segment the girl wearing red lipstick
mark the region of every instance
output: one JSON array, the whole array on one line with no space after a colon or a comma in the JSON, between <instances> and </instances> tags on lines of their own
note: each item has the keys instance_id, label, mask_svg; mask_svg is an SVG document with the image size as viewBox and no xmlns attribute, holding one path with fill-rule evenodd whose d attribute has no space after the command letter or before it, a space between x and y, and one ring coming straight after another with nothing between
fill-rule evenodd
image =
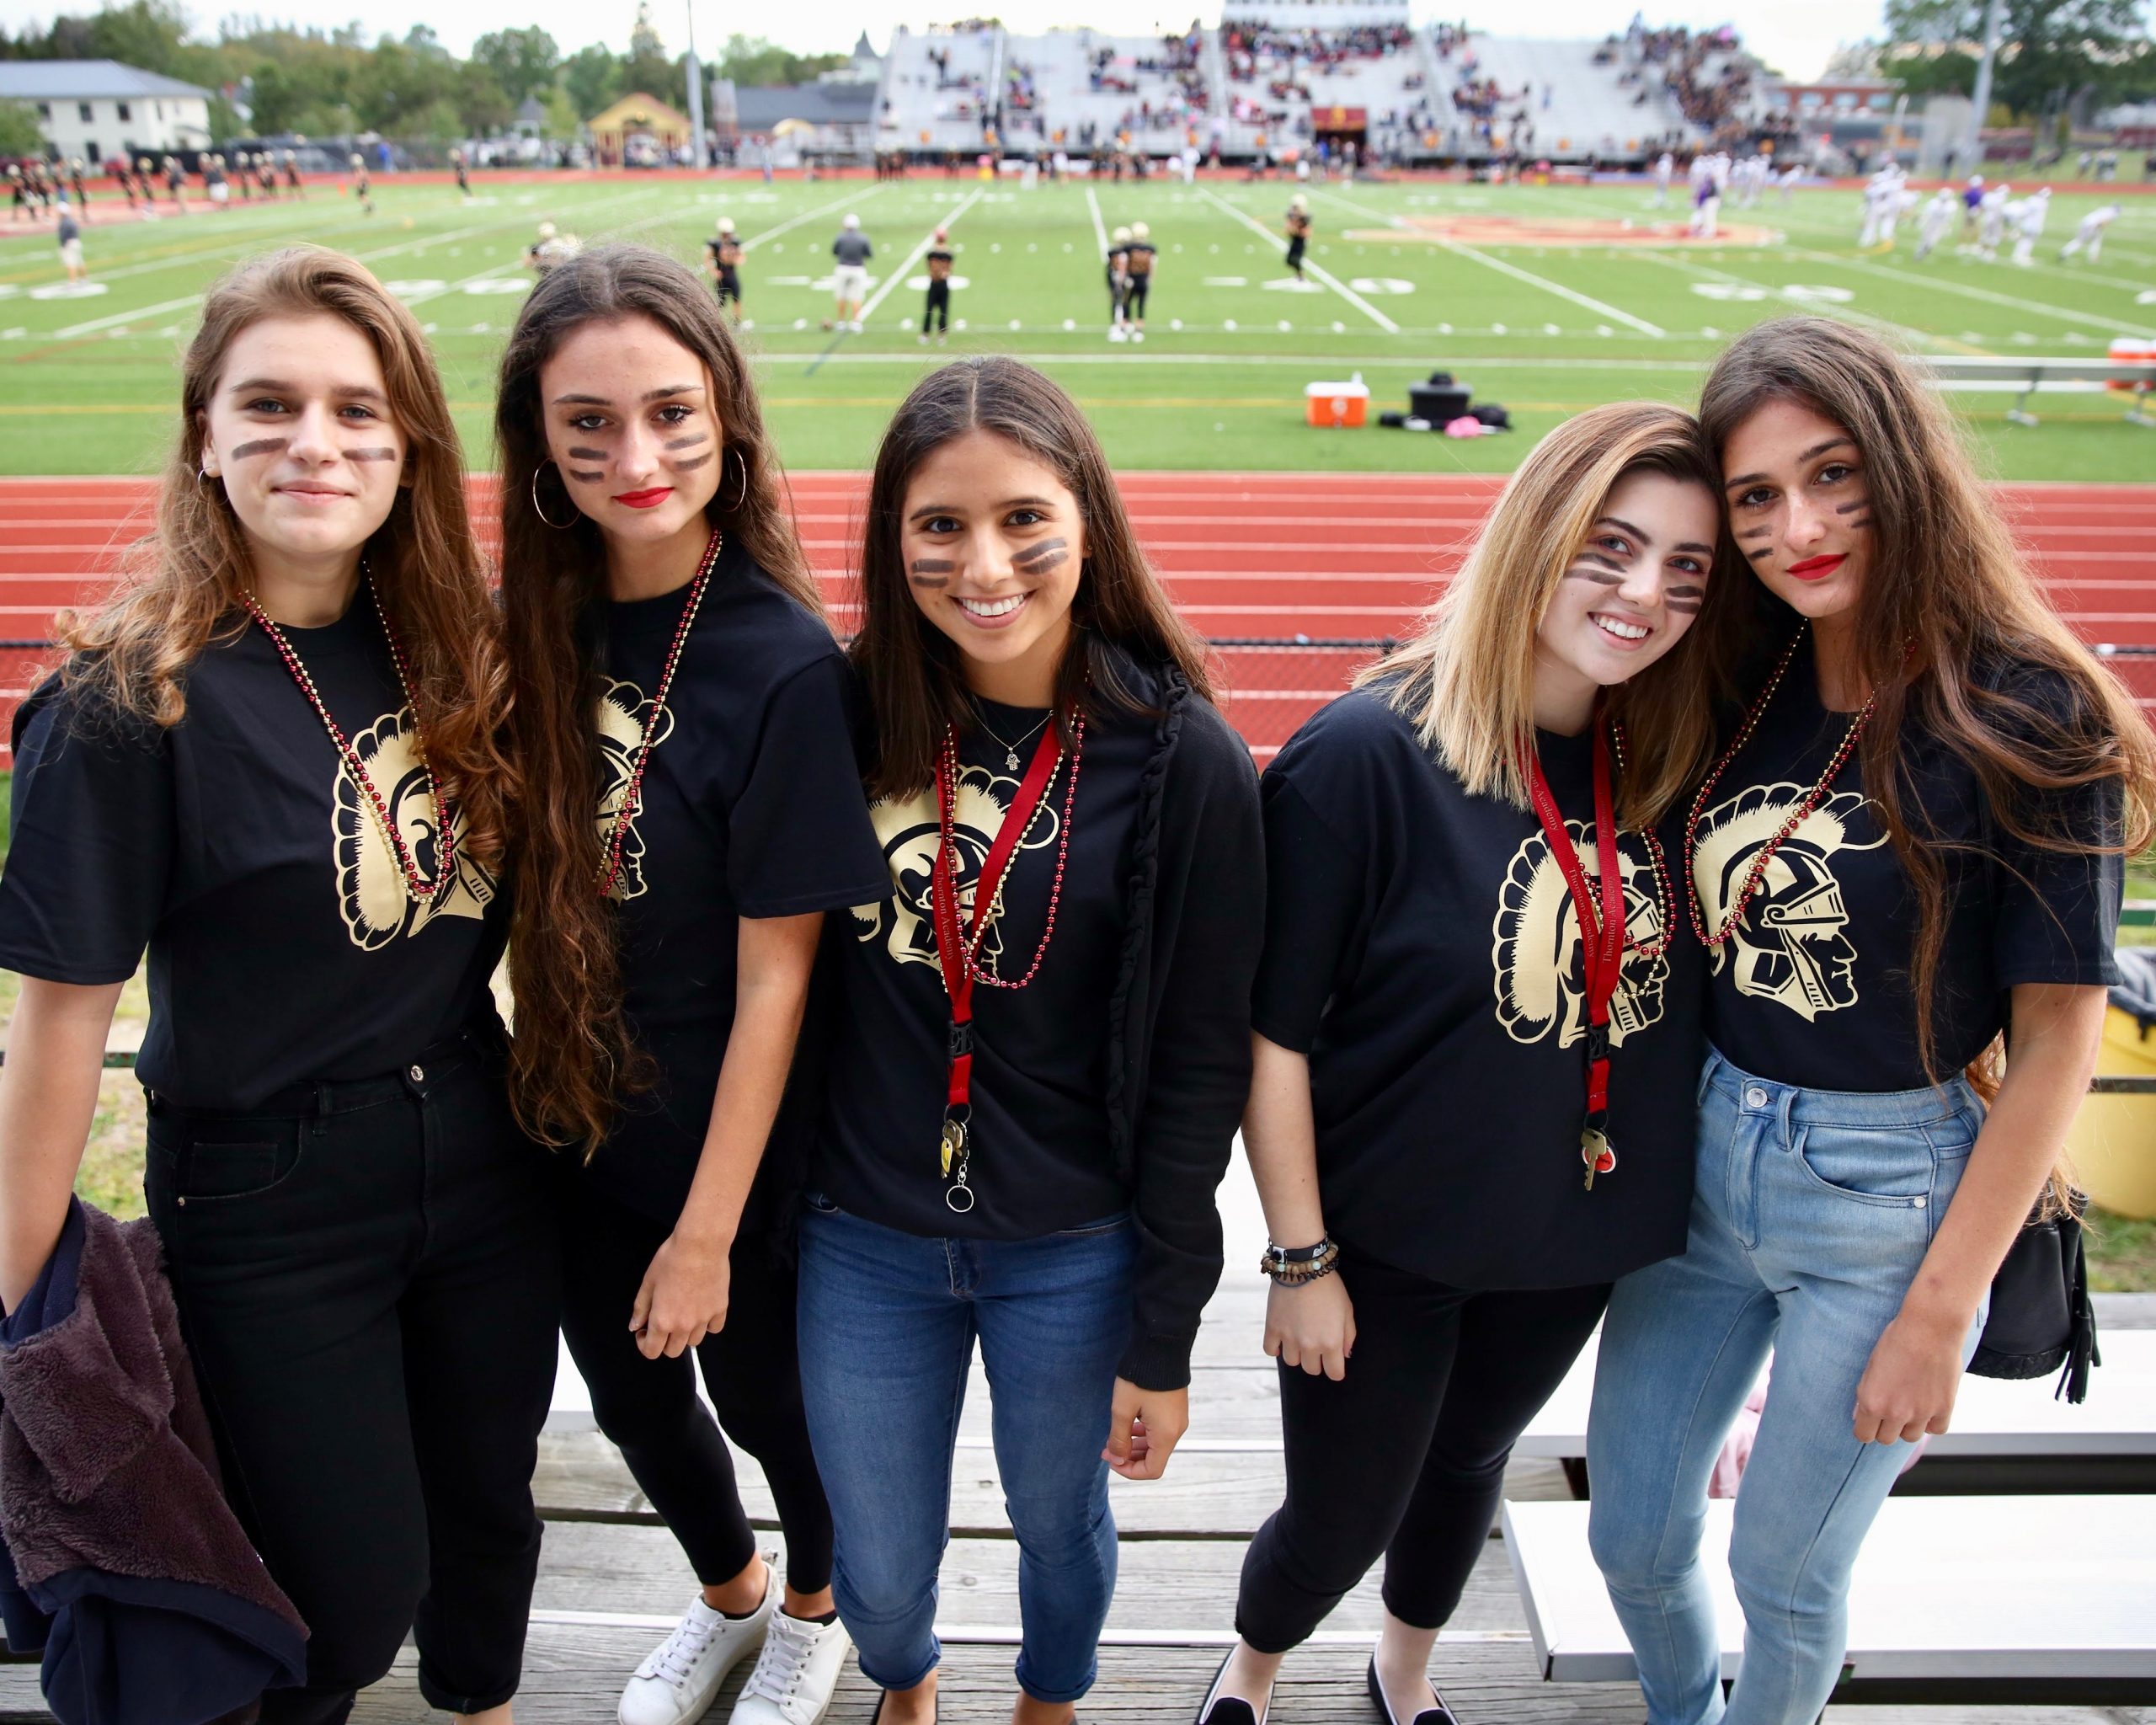
<instances>
[{"instance_id":1,"label":"girl wearing red lipstick","mask_svg":"<svg viewBox=\"0 0 2156 1725\"><path fill-rule=\"evenodd\" d=\"M259 1707L272 1725L340 1722L416 1632L420 1690L434 1706L504 1725L519 1675L541 1531L528 1487L554 1370L558 1302L550 1182L507 1106L500 1024L488 985L507 929L501 882L510 773L496 737L504 681L494 607L467 518L456 430L424 336L410 313L350 258L300 247L246 264L212 289L182 366L181 419L152 532L131 551L135 578L100 614L60 620L68 658L16 717L13 845L0 885L0 964L24 975L0 1088L0 1300L14 1307L66 1224L115 1002L147 948L150 1022L136 1070L147 1092L147 1193L233 1509L312 1634ZM246 1709L246 1693L195 1697L205 1713Z\"/></svg>"},{"instance_id":2,"label":"girl wearing red lipstick","mask_svg":"<svg viewBox=\"0 0 2156 1725\"><path fill-rule=\"evenodd\" d=\"M1589 1435L1593 1543L1657 1725L1801 1725L1817 1717L1842 1669L1849 1568L1912 1442L1949 1429L1958 1380L1978 1340L1993 1272L2045 1190L2095 1059L2125 855L2148 844L2156 800L2156 741L2121 691L2050 607L1979 483L1936 394L1877 339L1843 323L1801 317L1761 324L1732 343L1706 381L1700 415L1718 455L1734 540L1759 579L1710 634L1731 698L1719 755L1689 799L1683 848L1688 924L1710 959L1696 1200L1685 1254L1620 1280L1604 1330ZM1725 1705L1715 1605L1697 1557L1710 1468L1771 1348L1772 1380L1737 1513L1729 1564L1748 1621L1742 1668Z\"/></svg>"},{"instance_id":3,"label":"girl wearing red lipstick","mask_svg":"<svg viewBox=\"0 0 2156 1725\"><path fill-rule=\"evenodd\" d=\"M1137 545L1097 439L1071 399L1038 371L1001 356L947 366L915 387L883 438L867 502L862 628L853 649L877 725L868 787L885 872L842 931L842 1004L801 1237L802 1366L809 1420L837 1526L836 1595L888 1725L918 1725L936 1717L936 1577L947 1541L956 1415L976 1341L995 1400L995 1449L1020 1552L1022 1627L1016 1725L1061 1725L1091 1685L1117 1562L1107 1477L1158 1477L1187 1424L1190 1347L1222 1262L1214 1198L1248 1085L1250 986L1263 920L1257 784L1247 750L1209 702L1203 649L1177 618Z\"/></svg>"},{"instance_id":4,"label":"girl wearing red lipstick","mask_svg":"<svg viewBox=\"0 0 2156 1725\"><path fill-rule=\"evenodd\" d=\"M618 245L583 253L555 268L529 296L503 357L496 425L502 472L504 614L514 691L510 733L523 774L520 907L511 943L518 1103L536 1134L566 1146L564 1332L604 1430L681 1543L702 1585L680 1625L630 1678L619 1709L624 1725L686 1725L701 1716L733 1664L762 1648L733 1717L739 1725L807 1725L826 1705L848 1645L830 1599L830 1520L803 1423L795 1354L792 1274L773 1248L791 1193L782 1157L765 1158L794 1055L823 916L874 895L882 870L860 793L849 722L850 678L796 537L779 467L730 319L690 270L654 250ZM787 1540L785 1581L759 1556L719 1427L762 1464ZM699 1365L719 1424L695 1394Z\"/></svg>"}]
</instances>

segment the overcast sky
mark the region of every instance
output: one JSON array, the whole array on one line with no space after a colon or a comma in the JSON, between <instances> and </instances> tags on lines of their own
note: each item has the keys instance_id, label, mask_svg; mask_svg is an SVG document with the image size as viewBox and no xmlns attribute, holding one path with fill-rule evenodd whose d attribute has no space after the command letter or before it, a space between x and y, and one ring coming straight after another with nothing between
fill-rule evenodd
<instances>
[{"instance_id":1,"label":"overcast sky","mask_svg":"<svg viewBox=\"0 0 2156 1725\"><path fill-rule=\"evenodd\" d=\"M534 22L550 31L566 53L596 38L626 51L635 0L612 0L602 14L586 0L465 0L446 13L435 0L243 0L233 10L327 28L361 18L369 29L399 34L424 19L460 54L480 33ZM1793 77L1817 77L1835 45L1876 32L1881 13L1881 0L1810 0L1801 5L1745 0L1734 9L1667 1L1649 9L1650 23L1702 26L1732 22L1768 62ZM864 27L879 50L885 45L894 9L884 0L793 0L776 12L716 0L696 0L696 23L701 47L744 27L803 52L849 49ZM1035 32L1073 21L1074 12L1097 29L1133 34L1187 24L1191 13L1154 0L999 0L978 10L997 13L1014 31ZM1543 0L1534 9L1536 35L1588 37L1623 27L1635 0ZM1515 0L1466 0L1465 4L1415 0L1417 22L1444 16L1508 34L1521 15ZM91 11L94 0L56 6L47 0L0 0L0 18L12 30L61 11ZM654 21L670 49L686 45L689 0L653 0ZM184 0L200 29L214 29L216 0ZM968 16L975 8L953 3L947 12ZM908 10L898 13L921 22L927 14Z\"/></svg>"}]
</instances>

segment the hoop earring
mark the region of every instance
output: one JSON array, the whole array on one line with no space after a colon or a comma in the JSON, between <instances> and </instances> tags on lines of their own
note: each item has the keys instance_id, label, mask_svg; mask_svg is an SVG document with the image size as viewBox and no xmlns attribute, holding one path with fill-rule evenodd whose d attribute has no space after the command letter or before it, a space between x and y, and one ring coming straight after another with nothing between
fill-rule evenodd
<instances>
[{"instance_id":1,"label":"hoop earring","mask_svg":"<svg viewBox=\"0 0 2156 1725\"><path fill-rule=\"evenodd\" d=\"M535 513L543 524L556 531L566 531L573 527L582 516L581 511L576 511L568 523L556 523L546 516L540 504L537 489L537 481L545 467L556 465L550 461L534 471L531 488L531 501Z\"/></svg>"},{"instance_id":2,"label":"hoop earring","mask_svg":"<svg viewBox=\"0 0 2156 1725\"><path fill-rule=\"evenodd\" d=\"M732 513L739 514L744 506L749 481L746 457L737 455L737 460L740 469L741 481L736 504Z\"/></svg>"}]
</instances>

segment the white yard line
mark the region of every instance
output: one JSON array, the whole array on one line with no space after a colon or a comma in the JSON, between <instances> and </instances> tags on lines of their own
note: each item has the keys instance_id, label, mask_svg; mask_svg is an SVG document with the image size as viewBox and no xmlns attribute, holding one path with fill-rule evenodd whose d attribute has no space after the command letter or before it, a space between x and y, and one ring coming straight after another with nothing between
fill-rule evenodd
<instances>
[{"instance_id":1,"label":"white yard line","mask_svg":"<svg viewBox=\"0 0 2156 1725\"><path fill-rule=\"evenodd\" d=\"M1660 337L1667 334L1662 328L1613 306L1495 257L1481 249L1443 238L1437 243L1446 251L1468 259L1537 287L1649 335ZM1395 228L1405 225L1398 219L1329 190L1321 195Z\"/></svg>"},{"instance_id":2,"label":"white yard line","mask_svg":"<svg viewBox=\"0 0 2156 1725\"><path fill-rule=\"evenodd\" d=\"M1989 356L1988 350L1829 302L1817 301L1737 275L1695 262L1688 256L1641 248L1637 254L1645 260L1704 279L1759 291L1767 296L1814 314L1830 317L1892 335L1913 345L1940 346L1967 355Z\"/></svg>"},{"instance_id":3,"label":"white yard line","mask_svg":"<svg viewBox=\"0 0 2156 1725\"><path fill-rule=\"evenodd\" d=\"M1956 280L1942 275L1919 275L1860 259L1838 258L1830 254L1807 252L1791 254L1803 259L1854 269L1907 285L1931 286L1973 300L2104 329L2114 334L2147 336L2156 333L2147 327L1995 291Z\"/></svg>"},{"instance_id":4,"label":"white yard line","mask_svg":"<svg viewBox=\"0 0 2156 1725\"><path fill-rule=\"evenodd\" d=\"M744 253L752 250L766 241L847 205L857 205L882 194L889 182L857 192L851 192L760 232L743 243Z\"/></svg>"},{"instance_id":5,"label":"white yard line","mask_svg":"<svg viewBox=\"0 0 2156 1725\"><path fill-rule=\"evenodd\" d=\"M42 339L67 339L199 304L205 296L201 291L184 296L65 327ZM353 254L360 262L367 263L522 224L526 218L520 216L450 231L441 234L402 242L386 248ZM489 269L466 280L476 280L494 271Z\"/></svg>"},{"instance_id":6,"label":"white yard line","mask_svg":"<svg viewBox=\"0 0 2156 1725\"><path fill-rule=\"evenodd\" d=\"M944 215L898 266L892 270L862 307L857 321L864 325L879 306L918 263L934 242L935 226L947 229L985 195L986 188L979 188Z\"/></svg>"},{"instance_id":7,"label":"white yard line","mask_svg":"<svg viewBox=\"0 0 2156 1725\"><path fill-rule=\"evenodd\" d=\"M1302 267L1310 275L1342 297L1389 334L1401 334L1399 325L1339 280L1306 256ZM1279 236L1206 187L1199 186L1197 190L1207 200L1267 240L1278 243Z\"/></svg>"},{"instance_id":8,"label":"white yard line","mask_svg":"<svg viewBox=\"0 0 2156 1725\"><path fill-rule=\"evenodd\" d=\"M1090 184L1084 190L1101 256L1105 261L1109 248L1109 237L1097 195Z\"/></svg>"}]
</instances>

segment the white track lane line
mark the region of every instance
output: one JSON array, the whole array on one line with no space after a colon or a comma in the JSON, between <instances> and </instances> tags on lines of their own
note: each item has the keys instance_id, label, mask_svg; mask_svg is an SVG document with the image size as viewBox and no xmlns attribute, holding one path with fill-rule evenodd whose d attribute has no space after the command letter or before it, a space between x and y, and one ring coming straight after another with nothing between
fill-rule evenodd
<instances>
[{"instance_id":1,"label":"white track lane line","mask_svg":"<svg viewBox=\"0 0 2156 1725\"><path fill-rule=\"evenodd\" d=\"M1455 255L1465 257L1650 335L1661 338L1668 333L1662 328L1617 307L1494 257L1481 249L1442 238L1437 243L1442 248ZM1398 220L1335 192L1326 191L1319 194L1392 227L1404 225Z\"/></svg>"},{"instance_id":2,"label":"white track lane line","mask_svg":"<svg viewBox=\"0 0 2156 1725\"><path fill-rule=\"evenodd\" d=\"M1353 306L1389 334L1401 334L1400 325L1306 256L1303 266L1305 270ZM1203 186L1197 188L1202 197L1262 238L1278 244L1279 236L1209 189Z\"/></svg>"}]
</instances>

